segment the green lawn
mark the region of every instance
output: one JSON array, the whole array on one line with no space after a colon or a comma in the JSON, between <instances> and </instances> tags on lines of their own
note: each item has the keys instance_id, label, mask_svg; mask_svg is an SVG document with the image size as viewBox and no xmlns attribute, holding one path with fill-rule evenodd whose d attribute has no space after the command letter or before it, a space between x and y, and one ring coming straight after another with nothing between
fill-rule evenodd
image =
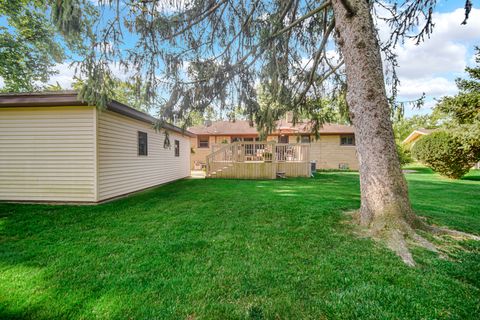
<instances>
[{"instance_id":1,"label":"green lawn","mask_svg":"<svg viewBox=\"0 0 480 320\"><path fill-rule=\"evenodd\" d=\"M0 204L0 319L300 319L477 319L480 312L480 244L474 242L452 243L448 261L420 249L414 249L417 268L406 267L398 257L378 243L356 237L344 212L359 207L358 173L323 172L312 179L296 179L272 181L206 180L184 180L117 201L97 206L63 206ZM416 211L433 222L480 235L480 171L474 172L460 181L446 180L421 167L418 173L408 174L411 196Z\"/></svg>"}]
</instances>

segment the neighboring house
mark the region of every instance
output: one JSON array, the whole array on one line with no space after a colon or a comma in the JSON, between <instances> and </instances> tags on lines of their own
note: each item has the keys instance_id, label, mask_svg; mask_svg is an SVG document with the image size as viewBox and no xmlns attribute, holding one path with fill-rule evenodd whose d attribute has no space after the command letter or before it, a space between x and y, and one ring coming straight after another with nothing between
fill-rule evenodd
<instances>
[{"instance_id":1,"label":"neighboring house","mask_svg":"<svg viewBox=\"0 0 480 320\"><path fill-rule=\"evenodd\" d=\"M73 92L59 93L13 94L0 94L0 200L21 201L99 202L140 190L186 177L190 175L190 140L194 135L177 127L167 124L163 127L169 134L170 146L165 145L166 136L163 130L158 132L152 128L156 118L115 101L109 103L107 110L100 111L77 100L77 94Z\"/></svg>"},{"instance_id":2,"label":"neighboring house","mask_svg":"<svg viewBox=\"0 0 480 320\"><path fill-rule=\"evenodd\" d=\"M354 127L348 125L326 124L320 129L320 138L316 141L308 122L299 123L294 126L291 122L285 119L277 122L277 127L275 131L267 137L267 141L275 140L279 143L310 143L310 161L316 161L318 169L347 169L358 170L358 162L355 147ZM233 122L229 121L217 121L189 128L196 136L191 138L192 151L191 164L191 169L199 169L205 164L206 156L221 144L226 144L238 141L259 141L259 134L255 127L252 127L248 121L238 120Z\"/></svg>"},{"instance_id":3,"label":"neighboring house","mask_svg":"<svg viewBox=\"0 0 480 320\"><path fill-rule=\"evenodd\" d=\"M425 135L427 135L434 131L436 129L427 129L422 128L415 130L407 136L408 137L404 139L402 143L405 145L412 145L420 138Z\"/></svg>"}]
</instances>

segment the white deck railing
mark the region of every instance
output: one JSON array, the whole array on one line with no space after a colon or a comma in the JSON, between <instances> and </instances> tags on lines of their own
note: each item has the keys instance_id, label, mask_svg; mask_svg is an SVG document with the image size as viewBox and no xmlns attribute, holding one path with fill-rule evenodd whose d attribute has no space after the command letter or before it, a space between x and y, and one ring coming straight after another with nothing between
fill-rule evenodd
<instances>
[{"instance_id":1,"label":"white deck railing","mask_svg":"<svg viewBox=\"0 0 480 320\"><path fill-rule=\"evenodd\" d=\"M304 163L309 162L309 144L280 144L273 141L246 141L242 142L241 141L228 144L212 145L213 152L206 157L207 174L223 168L229 165L233 165L236 163L262 163L266 162L273 163L290 163L288 162Z\"/></svg>"}]
</instances>

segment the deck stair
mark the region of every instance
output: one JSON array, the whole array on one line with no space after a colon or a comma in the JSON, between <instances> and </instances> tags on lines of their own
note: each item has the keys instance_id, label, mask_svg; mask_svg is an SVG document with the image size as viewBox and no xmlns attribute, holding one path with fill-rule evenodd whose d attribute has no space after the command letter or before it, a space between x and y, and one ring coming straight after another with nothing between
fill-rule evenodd
<instances>
[{"instance_id":1,"label":"deck stair","mask_svg":"<svg viewBox=\"0 0 480 320\"><path fill-rule=\"evenodd\" d=\"M277 178L281 178L285 179L286 177L286 172L281 171L277 171L276 176Z\"/></svg>"},{"instance_id":2,"label":"deck stair","mask_svg":"<svg viewBox=\"0 0 480 320\"><path fill-rule=\"evenodd\" d=\"M261 142L253 141L239 141L228 144L214 145L212 153L207 156L206 161L206 178L213 178L257 179L266 179L285 178L288 176L310 176L309 150L310 144L279 144L274 141L265 141Z\"/></svg>"}]
</instances>

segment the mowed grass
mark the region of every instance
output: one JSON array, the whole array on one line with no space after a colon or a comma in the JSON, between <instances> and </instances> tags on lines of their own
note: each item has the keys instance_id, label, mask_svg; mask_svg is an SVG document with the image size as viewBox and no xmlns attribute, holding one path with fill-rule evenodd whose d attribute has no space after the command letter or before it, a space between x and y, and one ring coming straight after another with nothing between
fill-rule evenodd
<instances>
[{"instance_id":1,"label":"mowed grass","mask_svg":"<svg viewBox=\"0 0 480 320\"><path fill-rule=\"evenodd\" d=\"M346 212L360 207L358 173L322 172L312 179L294 179L270 181L206 180L183 180L123 199L97 206L65 206L0 204L0 319L478 319L480 312L480 244L473 242L450 242L449 259L439 259L436 255L420 249L413 249L418 267L407 268L398 257L379 243L356 236ZM459 182L444 179L426 169L418 168L419 172L407 175L414 209L431 222L474 233L480 234L480 171L475 171Z\"/></svg>"}]
</instances>

